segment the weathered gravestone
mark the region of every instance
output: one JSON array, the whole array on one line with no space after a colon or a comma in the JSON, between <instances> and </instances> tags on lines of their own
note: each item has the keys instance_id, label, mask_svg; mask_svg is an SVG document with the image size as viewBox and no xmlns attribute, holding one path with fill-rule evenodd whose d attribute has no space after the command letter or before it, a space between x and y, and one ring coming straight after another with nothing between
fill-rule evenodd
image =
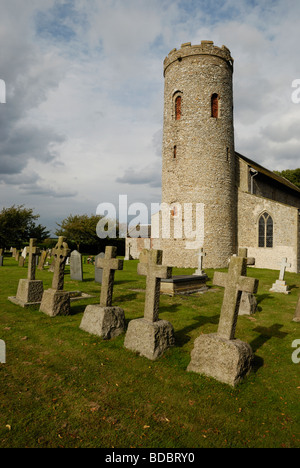
<instances>
[{"instance_id":1,"label":"weathered gravestone","mask_svg":"<svg viewBox=\"0 0 300 468\"><path fill-rule=\"evenodd\" d=\"M300 322L300 295L299 297L296 308L295 314L293 320L295 322Z\"/></svg>"},{"instance_id":2,"label":"weathered gravestone","mask_svg":"<svg viewBox=\"0 0 300 468\"><path fill-rule=\"evenodd\" d=\"M39 253L39 249L36 245L36 239L30 239L30 244L27 249L28 255L28 272L27 279L20 279L17 292L16 297L9 298L10 301L15 303L23 307L27 307L39 305L41 301L43 294L43 281L35 279L36 269L36 257Z\"/></svg>"},{"instance_id":3,"label":"weathered gravestone","mask_svg":"<svg viewBox=\"0 0 300 468\"><path fill-rule=\"evenodd\" d=\"M95 282L102 284L103 270L102 268L97 267L98 261L98 259L104 258L105 256L104 252L102 252L96 256L95 259Z\"/></svg>"},{"instance_id":4,"label":"weathered gravestone","mask_svg":"<svg viewBox=\"0 0 300 468\"><path fill-rule=\"evenodd\" d=\"M243 291L241 295L240 303L239 308L239 315L253 315L257 310L257 300L254 294L244 291ZM238 252L238 257L242 257L247 259L247 265L253 265L256 261L252 258L248 259L248 249L246 248L241 248Z\"/></svg>"},{"instance_id":5,"label":"weathered gravestone","mask_svg":"<svg viewBox=\"0 0 300 468\"><path fill-rule=\"evenodd\" d=\"M124 346L130 350L135 351L149 359L154 360L161 356L168 347L175 345L174 330L172 324L165 320L159 320L160 283L162 278L171 278L173 268L162 266L162 256L163 252L160 250L145 250L140 254L138 268L138 274L146 277L146 288L144 312L144 318L133 320L130 321L125 337Z\"/></svg>"},{"instance_id":6,"label":"weathered gravestone","mask_svg":"<svg viewBox=\"0 0 300 468\"><path fill-rule=\"evenodd\" d=\"M280 270L279 279L273 284L271 289L269 290L272 292L276 292L280 293L289 294L290 292L286 283L284 280L284 277L286 268L291 267L291 264L287 262L287 258L283 258L280 266Z\"/></svg>"},{"instance_id":7,"label":"weathered gravestone","mask_svg":"<svg viewBox=\"0 0 300 468\"><path fill-rule=\"evenodd\" d=\"M70 259L70 277L72 280L83 281L83 273L82 256L77 250L73 250L71 254Z\"/></svg>"},{"instance_id":8,"label":"weathered gravestone","mask_svg":"<svg viewBox=\"0 0 300 468\"><path fill-rule=\"evenodd\" d=\"M195 270L194 275L205 275L205 271L203 269L203 261L206 254L203 250L203 248L200 248L199 254L198 257L198 267L196 271Z\"/></svg>"},{"instance_id":9,"label":"weathered gravestone","mask_svg":"<svg viewBox=\"0 0 300 468\"><path fill-rule=\"evenodd\" d=\"M239 303L242 291L253 293L257 292L258 280L251 278L245 276L247 268L247 259L240 257L232 257L229 266L228 273L215 272L213 282L212 283L225 288L218 329L217 333L202 335L195 340L194 348L191 354L191 361L187 370L206 375L229 385L235 386L250 372L253 355L252 349L250 345L235 338L235 332L238 315Z\"/></svg>"},{"instance_id":10,"label":"weathered gravestone","mask_svg":"<svg viewBox=\"0 0 300 468\"><path fill-rule=\"evenodd\" d=\"M47 251L43 250L41 253L39 262L37 267L39 270L43 270L44 268L45 263L46 261L47 255Z\"/></svg>"},{"instance_id":11,"label":"weathered gravestone","mask_svg":"<svg viewBox=\"0 0 300 468\"><path fill-rule=\"evenodd\" d=\"M6 345L4 341L2 340L0 340L0 364L5 364L6 362Z\"/></svg>"},{"instance_id":12,"label":"weathered gravestone","mask_svg":"<svg viewBox=\"0 0 300 468\"><path fill-rule=\"evenodd\" d=\"M68 315L70 311L70 294L66 291L63 290L64 286L64 274L66 259L70 254L70 250L66 241L66 237L60 236L57 244L52 251L55 261L55 266L51 289L44 291L40 308L40 311L43 312L52 317L59 315Z\"/></svg>"},{"instance_id":13,"label":"weathered gravestone","mask_svg":"<svg viewBox=\"0 0 300 468\"><path fill-rule=\"evenodd\" d=\"M79 328L92 334L100 336L104 339L111 339L123 333L125 329L125 315L122 308L112 306L112 301L115 270L123 270L123 260L116 259L117 251L117 247L107 246L105 252L105 258L98 258L96 267L103 269L103 276L101 290L100 301L100 305L89 305L86 308Z\"/></svg>"},{"instance_id":14,"label":"weathered gravestone","mask_svg":"<svg viewBox=\"0 0 300 468\"><path fill-rule=\"evenodd\" d=\"M0 249L0 267L4 266L3 265L3 257L4 259L3 253L3 249Z\"/></svg>"}]
</instances>

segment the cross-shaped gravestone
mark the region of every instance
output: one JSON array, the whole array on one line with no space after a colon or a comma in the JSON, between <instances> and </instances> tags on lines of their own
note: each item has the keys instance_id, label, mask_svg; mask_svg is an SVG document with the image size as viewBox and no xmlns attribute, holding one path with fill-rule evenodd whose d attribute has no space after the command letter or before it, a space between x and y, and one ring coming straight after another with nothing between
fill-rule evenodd
<instances>
[{"instance_id":1,"label":"cross-shaped gravestone","mask_svg":"<svg viewBox=\"0 0 300 468\"><path fill-rule=\"evenodd\" d=\"M172 272L172 268L170 267L162 266L162 250L144 250L140 255L139 260L140 260L137 271L139 275L147 276L146 285L146 292L144 314L144 318L152 322L158 321L159 311L160 285L161 279L171 278Z\"/></svg>"},{"instance_id":2,"label":"cross-shaped gravestone","mask_svg":"<svg viewBox=\"0 0 300 468\"><path fill-rule=\"evenodd\" d=\"M102 284L101 288L100 305L102 307L112 307L112 300L114 281L115 270L123 270L123 260L116 259L117 252L117 248L112 246L107 246L105 250L105 258L98 258L96 266L98 268L102 268L103 270Z\"/></svg>"},{"instance_id":3,"label":"cross-shaped gravestone","mask_svg":"<svg viewBox=\"0 0 300 468\"><path fill-rule=\"evenodd\" d=\"M289 263L287 263L287 258L283 258L280 266L280 271L279 280L283 281L284 279L285 272L286 268L291 267L291 264Z\"/></svg>"},{"instance_id":4,"label":"cross-shaped gravestone","mask_svg":"<svg viewBox=\"0 0 300 468\"><path fill-rule=\"evenodd\" d=\"M30 243L29 247L26 248L26 252L29 254L28 259L28 274L27 279L30 280L35 280L36 266L36 258L39 254L40 253L40 249L36 246L36 239L30 239Z\"/></svg>"},{"instance_id":5,"label":"cross-shaped gravestone","mask_svg":"<svg viewBox=\"0 0 300 468\"><path fill-rule=\"evenodd\" d=\"M66 238L60 235L57 245L53 248L52 253L54 257L55 261L55 265L54 274L52 282L52 289L57 290L63 290L64 284L64 272L66 260L69 255L71 251L68 247L68 244L65 242Z\"/></svg>"},{"instance_id":6,"label":"cross-shaped gravestone","mask_svg":"<svg viewBox=\"0 0 300 468\"><path fill-rule=\"evenodd\" d=\"M195 275L203 275L206 273L202 270L203 266L203 261L206 254L203 250L203 248L201 248L199 252L198 259L198 267L194 274Z\"/></svg>"},{"instance_id":7,"label":"cross-shaped gravestone","mask_svg":"<svg viewBox=\"0 0 300 468\"><path fill-rule=\"evenodd\" d=\"M239 307L240 298L243 291L256 294L258 286L258 280L253 278L246 277L247 267L247 259L240 257L231 257L228 273L215 272L213 282L213 284L224 287L225 289L218 330L218 335L225 339L232 340L234 339Z\"/></svg>"}]
</instances>

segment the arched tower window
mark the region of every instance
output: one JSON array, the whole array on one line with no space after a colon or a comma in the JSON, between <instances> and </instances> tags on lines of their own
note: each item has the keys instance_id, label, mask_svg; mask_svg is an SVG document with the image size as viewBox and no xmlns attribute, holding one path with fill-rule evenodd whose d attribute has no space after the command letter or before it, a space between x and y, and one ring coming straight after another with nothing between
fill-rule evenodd
<instances>
[{"instance_id":1,"label":"arched tower window","mask_svg":"<svg viewBox=\"0 0 300 468\"><path fill-rule=\"evenodd\" d=\"M267 247L272 248L273 246L273 220L271 216L266 212L264 212L260 217L258 223L258 233L259 231L258 238L259 236L258 242L258 246L261 247Z\"/></svg>"},{"instance_id":2,"label":"arched tower window","mask_svg":"<svg viewBox=\"0 0 300 468\"><path fill-rule=\"evenodd\" d=\"M182 98L180 95L176 97L175 102L175 120L180 120L181 116L181 110Z\"/></svg>"},{"instance_id":3,"label":"arched tower window","mask_svg":"<svg viewBox=\"0 0 300 468\"><path fill-rule=\"evenodd\" d=\"M219 95L215 93L211 95L211 117L218 118L219 116Z\"/></svg>"}]
</instances>

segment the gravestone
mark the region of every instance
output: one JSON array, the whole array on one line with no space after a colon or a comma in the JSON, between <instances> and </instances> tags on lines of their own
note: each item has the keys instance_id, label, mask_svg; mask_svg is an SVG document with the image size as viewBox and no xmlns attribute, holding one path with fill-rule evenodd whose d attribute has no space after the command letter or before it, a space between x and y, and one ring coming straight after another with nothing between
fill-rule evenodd
<instances>
[{"instance_id":1,"label":"gravestone","mask_svg":"<svg viewBox=\"0 0 300 468\"><path fill-rule=\"evenodd\" d=\"M44 266L46 261L47 255L47 253L44 249L41 253L39 262L37 267L39 270L43 270L44 268Z\"/></svg>"},{"instance_id":2,"label":"gravestone","mask_svg":"<svg viewBox=\"0 0 300 468\"><path fill-rule=\"evenodd\" d=\"M5 364L6 362L6 343L2 340L0 340L0 364Z\"/></svg>"},{"instance_id":3,"label":"gravestone","mask_svg":"<svg viewBox=\"0 0 300 468\"><path fill-rule=\"evenodd\" d=\"M98 259L104 258L106 253L102 252L95 257L95 282L102 284L102 280L103 272L102 268L97 267L98 261Z\"/></svg>"},{"instance_id":4,"label":"gravestone","mask_svg":"<svg viewBox=\"0 0 300 468\"><path fill-rule=\"evenodd\" d=\"M52 282L52 287L43 293L42 301L40 307L40 311L52 317L60 315L68 315L70 312L70 294L66 291L63 290L64 286L64 274L66 259L70 254L70 250L66 241L66 237L60 236L57 244L52 251L52 255L54 256L55 262L54 272Z\"/></svg>"},{"instance_id":5,"label":"gravestone","mask_svg":"<svg viewBox=\"0 0 300 468\"><path fill-rule=\"evenodd\" d=\"M241 296L239 308L239 315L253 315L257 310L257 300L254 294L244 291L243 291ZM248 249L246 248L241 248L238 252L238 257L242 257L247 259L247 265L252 265L256 262L255 261L253 262L254 259L249 259L248 256Z\"/></svg>"},{"instance_id":6,"label":"gravestone","mask_svg":"<svg viewBox=\"0 0 300 468\"><path fill-rule=\"evenodd\" d=\"M72 280L83 281L83 271L82 260L82 256L77 250L73 250L71 254L70 259L70 277Z\"/></svg>"},{"instance_id":7,"label":"gravestone","mask_svg":"<svg viewBox=\"0 0 300 468\"><path fill-rule=\"evenodd\" d=\"M123 260L116 259L117 251L117 247L107 246L105 250L105 254L104 258L97 258L97 268L102 268L103 272L100 300L100 304L96 305L90 305L86 307L80 326L80 329L92 334L97 335L105 339L111 339L123 333L125 329L125 317L124 310L119 307L113 307L112 303L114 280L115 270L123 270Z\"/></svg>"},{"instance_id":8,"label":"gravestone","mask_svg":"<svg viewBox=\"0 0 300 468\"><path fill-rule=\"evenodd\" d=\"M124 344L125 347L142 355L149 359L154 360L161 356L167 348L174 345L175 341L173 327L171 323L165 320L159 320L160 283L162 278L171 278L173 268L162 266L162 256L163 252L160 250L148 250L144 249L140 255L137 273L146 277L146 287L144 313L144 318L133 320L130 321L126 334Z\"/></svg>"},{"instance_id":9,"label":"gravestone","mask_svg":"<svg viewBox=\"0 0 300 468\"><path fill-rule=\"evenodd\" d=\"M25 265L25 259L22 254L19 258L19 261L18 266L20 267L24 267Z\"/></svg>"},{"instance_id":10,"label":"gravestone","mask_svg":"<svg viewBox=\"0 0 300 468\"><path fill-rule=\"evenodd\" d=\"M239 303L242 291L252 293L256 293L258 285L258 280L246 277L247 265L247 259L240 257L231 257L228 273L215 272L213 280L213 284L224 287L225 288L218 329L217 333L202 335L195 340L194 348L191 353L191 361L187 370L206 375L229 385L235 386L250 372L253 355L252 349L250 345L235 338L235 330L238 317Z\"/></svg>"},{"instance_id":11,"label":"gravestone","mask_svg":"<svg viewBox=\"0 0 300 468\"><path fill-rule=\"evenodd\" d=\"M50 272L54 272L55 270L55 264L56 260L54 256L52 260L52 261L48 270Z\"/></svg>"},{"instance_id":12,"label":"gravestone","mask_svg":"<svg viewBox=\"0 0 300 468\"><path fill-rule=\"evenodd\" d=\"M43 294L43 282L40 280L36 280L35 276L36 272L36 257L39 253L39 249L36 245L36 239L30 239L30 244L27 249L28 255L28 270L27 279L21 279L19 282L16 297L9 298L10 301L15 303L23 307L30 307L35 306L40 304Z\"/></svg>"},{"instance_id":13,"label":"gravestone","mask_svg":"<svg viewBox=\"0 0 300 468\"><path fill-rule=\"evenodd\" d=\"M276 292L280 293L289 294L290 292L286 283L284 280L284 277L286 268L291 267L291 264L287 262L287 258L283 258L280 266L280 270L279 279L274 283L273 284L271 289L269 290L272 292Z\"/></svg>"},{"instance_id":14,"label":"gravestone","mask_svg":"<svg viewBox=\"0 0 300 468\"><path fill-rule=\"evenodd\" d=\"M196 271L195 270L194 275L198 275L200 276L205 275L205 271L203 269L203 261L206 254L203 250L203 248L201 248L199 252L198 261L198 267Z\"/></svg>"},{"instance_id":15,"label":"gravestone","mask_svg":"<svg viewBox=\"0 0 300 468\"><path fill-rule=\"evenodd\" d=\"M3 249L0 249L0 267L4 266L3 265L3 257L4 259L3 253Z\"/></svg>"},{"instance_id":16,"label":"gravestone","mask_svg":"<svg viewBox=\"0 0 300 468\"><path fill-rule=\"evenodd\" d=\"M296 308L295 314L293 320L295 322L300 322L300 295L299 297Z\"/></svg>"}]
</instances>

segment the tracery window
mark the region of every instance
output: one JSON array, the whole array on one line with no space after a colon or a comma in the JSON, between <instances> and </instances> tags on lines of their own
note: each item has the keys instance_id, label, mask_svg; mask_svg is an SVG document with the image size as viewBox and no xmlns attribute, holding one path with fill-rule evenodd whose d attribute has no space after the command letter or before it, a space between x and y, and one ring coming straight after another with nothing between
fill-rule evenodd
<instances>
[{"instance_id":1,"label":"tracery window","mask_svg":"<svg viewBox=\"0 0 300 468\"><path fill-rule=\"evenodd\" d=\"M260 217L258 223L258 246L261 247L267 247L272 248L273 246L273 220L271 216L266 212L264 212Z\"/></svg>"}]
</instances>

